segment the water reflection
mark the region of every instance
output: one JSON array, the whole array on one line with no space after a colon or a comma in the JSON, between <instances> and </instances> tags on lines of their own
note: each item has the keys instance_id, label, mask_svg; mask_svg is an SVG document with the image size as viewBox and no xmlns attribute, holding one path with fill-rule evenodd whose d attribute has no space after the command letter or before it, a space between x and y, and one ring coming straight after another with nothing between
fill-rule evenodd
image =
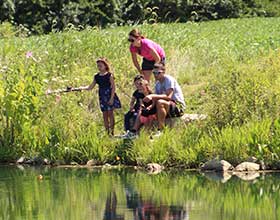
<instances>
[{"instance_id":1,"label":"water reflection","mask_svg":"<svg viewBox=\"0 0 280 220\"><path fill-rule=\"evenodd\" d=\"M126 201L127 209L133 213L133 220L189 220L187 213L182 206L170 206L162 204L157 204L151 200L146 199L142 199L140 194L136 192L130 187L125 189L126 197ZM106 204L104 214L104 220L125 220L124 215L117 214L117 195L115 191L110 192L106 199Z\"/></svg>"},{"instance_id":2,"label":"water reflection","mask_svg":"<svg viewBox=\"0 0 280 220\"><path fill-rule=\"evenodd\" d=\"M280 177L279 173L271 174L257 174L253 176L224 175L192 173L188 172L168 173L164 172L157 175L148 175L144 173L125 169L115 170L59 169L39 169L18 167L0 167L0 219L19 219L23 220L28 219L48 220L57 219L77 220L82 219L105 220L212 220L263 219L280 219ZM42 181L37 178L40 174L44 177Z\"/></svg>"},{"instance_id":3,"label":"water reflection","mask_svg":"<svg viewBox=\"0 0 280 220\"><path fill-rule=\"evenodd\" d=\"M105 209L104 216L104 220L124 220L124 216L122 215L118 215L116 211L117 203L117 197L115 192L110 192L108 196L107 196Z\"/></svg>"},{"instance_id":4,"label":"water reflection","mask_svg":"<svg viewBox=\"0 0 280 220\"><path fill-rule=\"evenodd\" d=\"M135 220L187 220L188 218L187 213L183 208L182 206L170 206L162 204L157 204L151 199L145 199L141 198L141 195L134 191L130 188L126 188L126 192L127 208L131 210L132 210L134 219Z\"/></svg>"}]
</instances>

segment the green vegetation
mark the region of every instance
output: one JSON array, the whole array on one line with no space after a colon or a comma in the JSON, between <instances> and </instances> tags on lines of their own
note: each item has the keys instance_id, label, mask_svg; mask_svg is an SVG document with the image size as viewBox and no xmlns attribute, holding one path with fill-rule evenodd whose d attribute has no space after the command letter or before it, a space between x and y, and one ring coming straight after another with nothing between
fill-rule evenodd
<instances>
[{"instance_id":1,"label":"green vegetation","mask_svg":"<svg viewBox=\"0 0 280 220\"><path fill-rule=\"evenodd\" d=\"M134 143L125 143L119 140L113 140L106 136L99 107L96 88L93 93L87 92L68 93L59 97L43 95L47 89L65 88L69 85L74 87L90 83L96 70L95 60L100 56L106 56L111 61L115 75L117 90L124 107L116 113L117 128L115 133L121 133L123 128L123 115L128 109L129 100L125 94L131 94L134 89L132 79L136 72L133 66L128 49L127 34L132 27L123 27L104 29L92 28L79 32L72 28L65 32L27 38L15 37L0 39L0 71L1 75L0 94L0 160L5 161L14 160L22 155L31 156L39 155L54 160L63 160L69 163L73 161L84 163L89 159L94 159L101 164L105 163L144 164L150 162L158 162L167 166L197 167L200 163L211 158L218 157L228 160L234 164L251 156L264 160L270 165L275 165L280 155L280 119L279 115L280 92L279 88L280 80L279 41L280 18L256 18L252 19L232 19L198 23L139 25L145 36L158 42L165 48L167 55L167 72L178 79L183 88L187 104L187 113L203 113L209 116L207 121L187 125L181 124L173 129L166 129L162 137L151 142L145 130ZM121 160L115 160L118 155Z\"/></svg>"},{"instance_id":2,"label":"green vegetation","mask_svg":"<svg viewBox=\"0 0 280 220\"><path fill-rule=\"evenodd\" d=\"M13 1L4 1L0 6L0 23L7 22L13 24L16 29L22 30L27 34L35 33L38 34L47 33L67 29L72 26L82 29L95 26L102 27L112 25L126 25L147 23L168 22L206 21L227 18L234 18L264 16L269 17L280 15L280 1L278 0L222 0L182 0L178 1L166 0L143 0L139 1L129 0L105 0L107 1L97 0L93 1L89 0L60 0L59 2L54 0L17 0Z\"/></svg>"}]
</instances>

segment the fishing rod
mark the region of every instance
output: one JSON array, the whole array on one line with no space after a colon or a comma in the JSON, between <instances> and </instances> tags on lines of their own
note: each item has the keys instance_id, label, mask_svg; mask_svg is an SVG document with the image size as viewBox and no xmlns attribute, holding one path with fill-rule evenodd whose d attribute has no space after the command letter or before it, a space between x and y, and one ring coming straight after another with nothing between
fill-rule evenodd
<instances>
[{"instance_id":1,"label":"fishing rod","mask_svg":"<svg viewBox=\"0 0 280 220\"><path fill-rule=\"evenodd\" d=\"M127 99L131 99L131 96L120 87L118 87L118 91L119 89L120 91Z\"/></svg>"},{"instance_id":2,"label":"fishing rod","mask_svg":"<svg viewBox=\"0 0 280 220\"><path fill-rule=\"evenodd\" d=\"M50 90L48 89L45 94L46 95L54 94L63 93L73 92L77 91L81 91L84 89L80 88L75 88L68 86L64 89Z\"/></svg>"},{"instance_id":3,"label":"fishing rod","mask_svg":"<svg viewBox=\"0 0 280 220\"><path fill-rule=\"evenodd\" d=\"M60 93L64 93L73 92L85 90L86 89L84 89L77 87L78 88L68 86L64 89L62 89L52 90L48 89L45 94L47 95ZM126 98L131 98L131 96L122 89L121 88L117 88L121 91L121 93L125 95Z\"/></svg>"}]
</instances>

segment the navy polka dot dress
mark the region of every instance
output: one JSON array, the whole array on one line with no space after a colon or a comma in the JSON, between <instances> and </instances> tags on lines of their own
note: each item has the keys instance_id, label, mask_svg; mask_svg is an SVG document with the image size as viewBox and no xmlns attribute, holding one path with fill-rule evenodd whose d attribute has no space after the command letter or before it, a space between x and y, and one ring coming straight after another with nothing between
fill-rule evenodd
<instances>
[{"instance_id":1,"label":"navy polka dot dress","mask_svg":"<svg viewBox=\"0 0 280 220\"><path fill-rule=\"evenodd\" d=\"M100 75L98 72L94 77L94 78L96 82L99 86L99 99L100 107L102 112L112 110L119 108L121 108L121 103L118 97L115 92L113 104L111 105L108 104L109 101L111 96L111 91L112 91L111 87L110 78L112 74L108 72L108 73L104 75Z\"/></svg>"}]
</instances>

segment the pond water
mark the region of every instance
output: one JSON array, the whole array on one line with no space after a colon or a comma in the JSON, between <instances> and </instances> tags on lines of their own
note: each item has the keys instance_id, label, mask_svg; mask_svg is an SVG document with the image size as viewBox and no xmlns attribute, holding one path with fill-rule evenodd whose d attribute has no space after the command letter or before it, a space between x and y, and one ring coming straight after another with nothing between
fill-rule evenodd
<instances>
[{"instance_id":1,"label":"pond water","mask_svg":"<svg viewBox=\"0 0 280 220\"><path fill-rule=\"evenodd\" d=\"M49 168L30 168L4 166L0 168L0 219L41 219L77 220L81 219L108 220L219 220L280 219L280 196L279 192L280 182L280 177L279 173L257 174L253 177L249 176L237 176L210 174L201 174L197 172L181 171L164 172L156 175L151 175L131 169L103 169ZM255 180L245 181L240 178ZM41 174L43 179L39 178Z\"/></svg>"}]
</instances>

